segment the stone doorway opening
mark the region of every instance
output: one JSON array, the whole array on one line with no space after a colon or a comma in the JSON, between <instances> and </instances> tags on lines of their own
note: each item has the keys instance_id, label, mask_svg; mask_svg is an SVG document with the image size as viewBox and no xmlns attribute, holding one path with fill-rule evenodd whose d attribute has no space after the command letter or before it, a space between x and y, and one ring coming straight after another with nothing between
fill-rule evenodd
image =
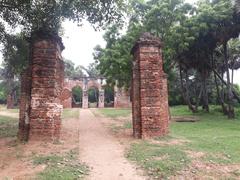
<instances>
[{"instance_id":1,"label":"stone doorway opening","mask_svg":"<svg viewBox=\"0 0 240 180\"><path fill-rule=\"evenodd\" d=\"M110 86L105 86L104 89L104 106L105 108L109 107L113 108L114 106L114 88Z\"/></svg>"},{"instance_id":2,"label":"stone doorway opening","mask_svg":"<svg viewBox=\"0 0 240 180\"><path fill-rule=\"evenodd\" d=\"M72 88L72 108L82 108L82 100L83 92L81 87L80 86L76 86Z\"/></svg>"},{"instance_id":3,"label":"stone doorway opening","mask_svg":"<svg viewBox=\"0 0 240 180\"><path fill-rule=\"evenodd\" d=\"M98 108L99 106L99 92L98 88L94 87L90 87L88 90L88 108Z\"/></svg>"}]
</instances>

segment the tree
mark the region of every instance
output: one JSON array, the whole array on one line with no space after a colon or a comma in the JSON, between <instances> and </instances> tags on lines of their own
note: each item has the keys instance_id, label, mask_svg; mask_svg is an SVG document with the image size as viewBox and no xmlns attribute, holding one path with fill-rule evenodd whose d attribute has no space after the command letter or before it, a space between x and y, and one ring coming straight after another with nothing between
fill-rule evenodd
<instances>
[{"instance_id":1,"label":"tree","mask_svg":"<svg viewBox=\"0 0 240 180\"><path fill-rule=\"evenodd\" d=\"M52 33L57 34L60 27L63 19L69 19L77 22L81 25L82 20L86 19L96 27L102 26L106 23L117 21L121 18L124 7L123 0L112 1L110 0L95 0L89 1L67 0L44 0L34 1L30 0L26 1L25 0L15 1L9 0L5 0L0 2L0 17L7 23L13 26L18 24L23 26L24 30L28 32L39 31L39 30Z\"/></svg>"}]
</instances>

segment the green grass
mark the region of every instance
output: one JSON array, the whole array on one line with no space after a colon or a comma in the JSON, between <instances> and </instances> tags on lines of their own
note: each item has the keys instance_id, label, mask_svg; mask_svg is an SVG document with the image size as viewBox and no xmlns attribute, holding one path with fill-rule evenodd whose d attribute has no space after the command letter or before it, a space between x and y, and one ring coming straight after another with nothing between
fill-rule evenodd
<instances>
[{"instance_id":1,"label":"green grass","mask_svg":"<svg viewBox=\"0 0 240 180\"><path fill-rule=\"evenodd\" d=\"M230 120L220 112L220 108L212 105L210 113L199 112L194 114L188 111L187 106L177 106L170 109L172 116L197 116L200 121L196 122L171 122L170 127L170 134L163 138L155 138L156 143L145 141L141 141L132 145L127 153L128 159L135 161L147 171L151 175L164 178L174 175L183 168L191 165L192 158L185 153L189 151L193 152L202 152L204 156L198 157L191 157L204 163L212 163L226 165L240 163L240 116L233 120ZM175 140L182 142L175 144L167 143ZM236 109L237 114L240 109Z\"/></svg>"},{"instance_id":2,"label":"green grass","mask_svg":"<svg viewBox=\"0 0 240 180\"><path fill-rule=\"evenodd\" d=\"M74 108L70 109L65 109L64 108L62 117L65 121L66 119L75 118L79 118L79 109L77 108Z\"/></svg>"},{"instance_id":3,"label":"green grass","mask_svg":"<svg viewBox=\"0 0 240 180\"><path fill-rule=\"evenodd\" d=\"M230 120L220 112L216 109L215 109L209 113L203 113L201 112L194 115L199 117L200 121L193 123L172 123L170 127L171 136L176 137L181 137L190 141L190 142L185 145L185 148L197 151L201 151L207 153L206 160L210 160L219 163L240 163L240 121L239 117L234 120Z\"/></svg>"},{"instance_id":4,"label":"green grass","mask_svg":"<svg viewBox=\"0 0 240 180\"><path fill-rule=\"evenodd\" d=\"M0 115L0 138L9 137L15 137L17 135L18 129L18 118L16 118L5 116Z\"/></svg>"},{"instance_id":5,"label":"green grass","mask_svg":"<svg viewBox=\"0 0 240 180\"><path fill-rule=\"evenodd\" d=\"M131 113L131 109L116 109L110 108L107 108L103 109L98 109L99 112L108 117L114 118L121 117L125 117L130 115Z\"/></svg>"},{"instance_id":6,"label":"green grass","mask_svg":"<svg viewBox=\"0 0 240 180\"><path fill-rule=\"evenodd\" d=\"M79 179L83 179L86 174L87 176L88 171L88 167L78 162L78 156L77 158L78 152L78 150L74 149L76 150L72 150L64 155L58 155L54 154L46 156L35 156L33 159L33 164L35 165L46 164L47 166L43 172L41 172L37 175L37 179L44 180L68 180Z\"/></svg>"},{"instance_id":7,"label":"green grass","mask_svg":"<svg viewBox=\"0 0 240 180\"><path fill-rule=\"evenodd\" d=\"M147 173L155 178L165 178L173 174L177 171L182 169L189 161L189 159L184 151L182 151L180 147L176 146L170 146L153 144L146 141L142 141L141 143L136 143L131 145L130 150L127 154L127 156L130 160L135 161L145 169L147 170Z\"/></svg>"}]
</instances>

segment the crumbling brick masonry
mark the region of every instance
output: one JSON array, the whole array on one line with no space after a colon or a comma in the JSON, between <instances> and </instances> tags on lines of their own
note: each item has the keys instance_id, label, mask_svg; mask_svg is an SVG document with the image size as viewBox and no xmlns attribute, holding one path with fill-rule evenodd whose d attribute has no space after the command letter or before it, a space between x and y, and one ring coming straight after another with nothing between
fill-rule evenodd
<instances>
[{"instance_id":1,"label":"crumbling brick masonry","mask_svg":"<svg viewBox=\"0 0 240 180\"><path fill-rule=\"evenodd\" d=\"M62 90L64 79L64 65L62 59L61 53L64 48L60 37L52 35L41 33L43 32L38 32L32 35L32 40L31 44L32 50L30 63L29 67L23 75L22 75L20 112L19 133L18 135L21 140L33 139L48 140L53 140L59 138L61 126L61 121L62 107L60 98Z\"/></svg>"},{"instance_id":2,"label":"crumbling brick masonry","mask_svg":"<svg viewBox=\"0 0 240 180\"><path fill-rule=\"evenodd\" d=\"M133 98L132 104L133 114L133 131L134 137L139 138L149 138L164 135L168 133L169 115L168 97L167 84L167 79L162 67L163 67L163 63L161 51L161 44L160 40L154 37L148 33L144 33L136 43L132 50L132 54L134 55L133 68L132 86Z\"/></svg>"}]
</instances>

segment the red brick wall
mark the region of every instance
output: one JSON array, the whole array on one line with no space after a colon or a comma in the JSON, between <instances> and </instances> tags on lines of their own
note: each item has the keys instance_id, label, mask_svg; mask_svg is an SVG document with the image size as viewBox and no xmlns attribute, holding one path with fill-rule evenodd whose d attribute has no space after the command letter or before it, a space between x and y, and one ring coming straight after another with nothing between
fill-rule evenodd
<instances>
[{"instance_id":1,"label":"red brick wall","mask_svg":"<svg viewBox=\"0 0 240 180\"><path fill-rule=\"evenodd\" d=\"M61 95L61 101L64 109L65 108L72 108L72 93L69 89L65 88L64 88Z\"/></svg>"},{"instance_id":2,"label":"red brick wall","mask_svg":"<svg viewBox=\"0 0 240 180\"><path fill-rule=\"evenodd\" d=\"M169 113L168 102L167 79L162 67L163 63L161 51L161 44L159 39L155 38L149 34L145 32L137 42L132 51L134 56L133 69L133 83L132 81L133 89L133 127L134 137L141 138L146 138L160 136L164 135L168 133Z\"/></svg>"}]
</instances>

